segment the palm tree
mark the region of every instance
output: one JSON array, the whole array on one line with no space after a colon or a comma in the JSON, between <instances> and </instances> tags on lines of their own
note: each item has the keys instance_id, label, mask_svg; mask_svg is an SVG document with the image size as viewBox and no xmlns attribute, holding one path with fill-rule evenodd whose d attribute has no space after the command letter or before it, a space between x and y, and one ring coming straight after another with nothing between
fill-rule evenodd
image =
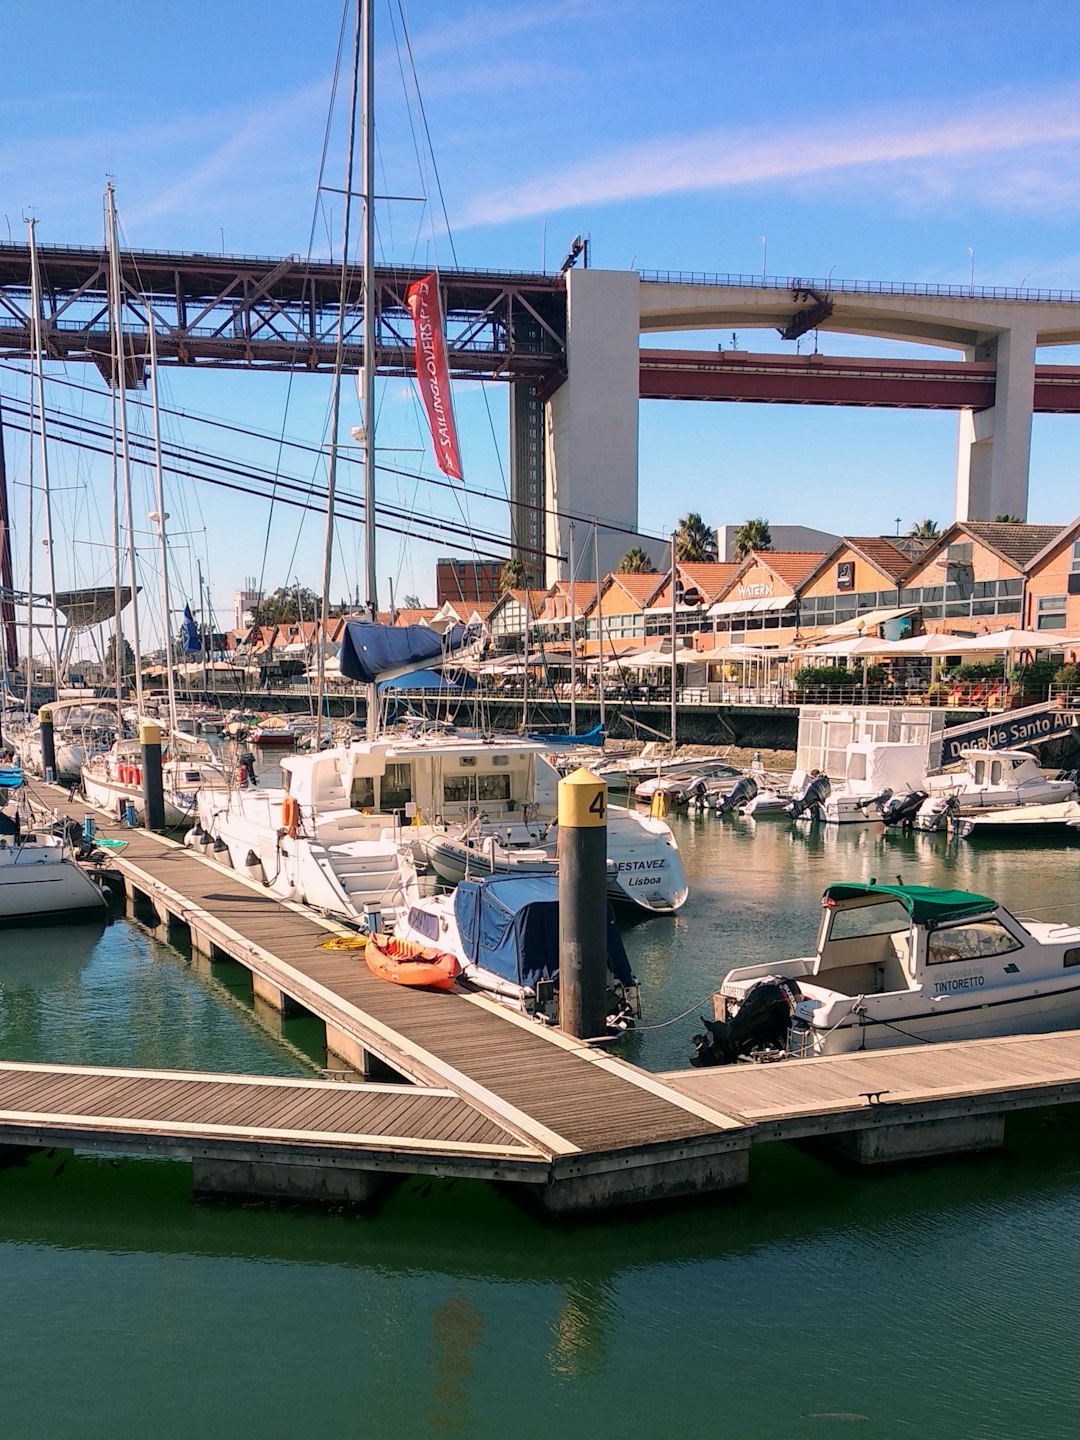
<instances>
[{"instance_id":1,"label":"palm tree","mask_svg":"<svg viewBox=\"0 0 1080 1440\"><path fill-rule=\"evenodd\" d=\"M514 557L507 560L501 569L499 585L501 595L510 590L526 588L528 580L528 572L524 561L518 557Z\"/></svg>"},{"instance_id":2,"label":"palm tree","mask_svg":"<svg viewBox=\"0 0 1080 1440\"><path fill-rule=\"evenodd\" d=\"M994 523L1021 524L1025 523L1022 517L1012 514L1005 513L994 516Z\"/></svg>"},{"instance_id":3,"label":"palm tree","mask_svg":"<svg viewBox=\"0 0 1080 1440\"><path fill-rule=\"evenodd\" d=\"M690 512L678 522L675 539L675 552L677 561L685 563L715 563L718 558L718 550L716 530L708 527L698 512Z\"/></svg>"},{"instance_id":4,"label":"palm tree","mask_svg":"<svg viewBox=\"0 0 1080 1440\"><path fill-rule=\"evenodd\" d=\"M939 528L936 521L929 519L924 519L912 525L908 533L911 538L934 539L939 535Z\"/></svg>"},{"instance_id":5,"label":"palm tree","mask_svg":"<svg viewBox=\"0 0 1080 1440\"><path fill-rule=\"evenodd\" d=\"M772 539L768 521L760 517L746 521L736 532L735 549L736 558L742 560L752 551L768 550L772 548Z\"/></svg>"},{"instance_id":6,"label":"palm tree","mask_svg":"<svg viewBox=\"0 0 1080 1440\"><path fill-rule=\"evenodd\" d=\"M640 547L632 547L622 557L618 566L618 573L627 574L654 574L658 572L649 557Z\"/></svg>"}]
</instances>

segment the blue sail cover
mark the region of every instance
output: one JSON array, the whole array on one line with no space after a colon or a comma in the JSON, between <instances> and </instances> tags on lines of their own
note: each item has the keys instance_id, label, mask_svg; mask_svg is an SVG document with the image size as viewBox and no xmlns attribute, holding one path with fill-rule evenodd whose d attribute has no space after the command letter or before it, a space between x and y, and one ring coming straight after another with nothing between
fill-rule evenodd
<instances>
[{"instance_id":1,"label":"blue sail cover","mask_svg":"<svg viewBox=\"0 0 1080 1440\"><path fill-rule=\"evenodd\" d=\"M495 876L461 882L455 891L454 908L465 954L468 961L503 978L523 986L535 986L538 981L556 979L559 968L558 876L533 875L529 876ZM633 984L633 977L610 904L608 908L608 969L623 984Z\"/></svg>"},{"instance_id":2,"label":"blue sail cover","mask_svg":"<svg viewBox=\"0 0 1080 1440\"><path fill-rule=\"evenodd\" d=\"M379 689L383 691L389 690L442 692L456 694L465 691L475 689L475 683L469 675L462 673L459 678L452 678L444 673L426 669L408 672L408 674L379 682Z\"/></svg>"},{"instance_id":3,"label":"blue sail cover","mask_svg":"<svg viewBox=\"0 0 1080 1440\"><path fill-rule=\"evenodd\" d=\"M605 726L599 724L586 732L574 733L556 728L546 731L527 732L528 740L541 742L558 748L569 745L580 746L603 746L605 742Z\"/></svg>"},{"instance_id":4,"label":"blue sail cover","mask_svg":"<svg viewBox=\"0 0 1080 1440\"><path fill-rule=\"evenodd\" d=\"M454 626L443 635L428 626L392 626L350 620L346 624L339 655L340 673L346 678L370 684L392 672L404 672L411 668L417 669L451 658L456 651L476 637L466 626Z\"/></svg>"}]
</instances>

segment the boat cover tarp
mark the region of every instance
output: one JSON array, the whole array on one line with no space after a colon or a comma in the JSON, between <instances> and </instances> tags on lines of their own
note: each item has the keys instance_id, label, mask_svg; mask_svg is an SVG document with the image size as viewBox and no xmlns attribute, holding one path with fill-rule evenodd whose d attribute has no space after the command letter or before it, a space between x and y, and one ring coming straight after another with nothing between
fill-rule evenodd
<instances>
[{"instance_id":1,"label":"boat cover tarp","mask_svg":"<svg viewBox=\"0 0 1080 1440\"><path fill-rule=\"evenodd\" d=\"M916 924L939 924L947 921L986 913L996 908L996 902L989 898L972 892L917 885L888 885L849 883L839 883L828 886L824 893L825 901L843 902L861 898L869 900L890 898L898 900L906 907Z\"/></svg>"},{"instance_id":2,"label":"boat cover tarp","mask_svg":"<svg viewBox=\"0 0 1080 1440\"><path fill-rule=\"evenodd\" d=\"M339 654L340 673L346 678L368 684L374 683L393 672L403 673L408 669L418 669L447 659L477 636L464 626L454 626L443 635L427 626L391 626L359 621L348 621L345 626Z\"/></svg>"},{"instance_id":3,"label":"boat cover tarp","mask_svg":"<svg viewBox=\"0 0 1080 1440\"><path fill-rule=\"evenodd\" d=\"M405 675L389 680L381 681L379 685L380 690L408 690L439 691L457 693L467 689L475 688L475 682L470 683L471 677L458 680L436 671L426 669L411 671Z\"/></svg>"},{"instance_id":4,"label":"boat cover tarp","mask_svg":"<svg viewBox=\"0 0 1080 1440\"><path fill-rule=\"evenodd\" d=\"M568 746L603 746L605 739L605 726L599 724L585 733L571 733L559 730L553 730L549 732L529 732L526 738L549 745L564 748Z\"/></svg>"},{"instance_id":5,"label":"boat cover tarp","mask_svg":"<svg viewBox=\"0 0 1080 1440\"><path fill-rule=\"evenodd\" d=\"M491 877L460 882L454 894L455 913L466 959L502 978L524 986L534 986L538 981L555 979L559 966L558 876L525 876ZM610 904L608 908L608 968L617 979L628 985L634 981Z\"/></svg>"}]
</instances>

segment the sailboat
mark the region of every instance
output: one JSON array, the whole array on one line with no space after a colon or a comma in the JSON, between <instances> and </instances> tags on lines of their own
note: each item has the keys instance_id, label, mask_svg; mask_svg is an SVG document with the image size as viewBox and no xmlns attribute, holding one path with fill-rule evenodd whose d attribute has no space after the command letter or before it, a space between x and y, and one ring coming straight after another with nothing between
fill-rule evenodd
<instances>
[{"instance_id":1,"label":"sailboat","mask_svg":"<svg viewBox=\"0 0 1080 1440\"><path fill-rule=\"evenodd\" d=\"M0 922L18 924L51 920L61 921L104 912L106 904L105 894L78 863L65 825L54 826L50 819L43 828L26 806L19 770L0 769Z\"/></svg>"},{"instance_id":2,"label":"sailboat","mask_svg":"<svg viewBox=\"0 0 1080 1440\"><path fill-rule=\"evenodd\" d=\"M162 768L165 822L169 827L193 823L198 792L205 787L227 787L228 776L206 740L181 730L177 718L176 686L170 627L171 607L165 501L157 375L157 346L156 323L152 302L147 301L147 334L157 510L149 518L158 531L162 616L168 707L168 722ZM86 799L122 819L131 818L143 823L147 820L143 793L142 748L138 738L120 737L111 747L86 759L82 767L82 786ZM115 382L120 388L118 411L121 418L121 435L126 492L128 557L135 653L136 706L140 722L145 716L139 648L138 602L130 464L128 459L122 365L123 347L122 311L117 219L113 185L109 182L106 193L110 268L110 300ZM119 570L119 516L113 518L116 529L116 562ZM117 609L117 654L121 649L120 616Z\"/></svg>"},{"instance_id":3,"label":"sailboat","mask_svg":"<svg viewBox=\"0 0 1080 1440\"><path fill-rule=\"evenodd\" d=\"M368 736L363 740L281 760L281 788L200 793L198 827L188 838L194 847L226 846L232 866L280 894L377 931L403 901L402 863L426 858L424 846L468 826L475 835L496 837L501 845L535 847L553 840L558 773L545 757L543 740L428 731L417 733L379 733L379 684L419 669L462 661L478 640L462 626L441 634L425 626L394 627L354 621L346 623L339 658L341 675L367 686ZM365 550L368 609L376 616L374 384L376 366L374 256L373 18L370 5L358 10L354 51L354 95L361 51L365 60L361 95L362 189L363 362L360 385L363 426L352 432L361 444L365 482ZM620 898L664 897L644 908L674 910L684 902L688 891L676 843L663 823L610 809L609 847ZM329 608L341 365L337 366L332 402L322 596L324 618ZM419 344L443 343L436 274L410 286L409 299ZM353 135L351 125L342 249L342 296L347 275ZM452 460L439 449L440 468L461 478L455 447ZM320 718L325 687L325 659L319 647ZM339 315L339 348L346 324L343 301Z\"/></svg>"}]
</instances>

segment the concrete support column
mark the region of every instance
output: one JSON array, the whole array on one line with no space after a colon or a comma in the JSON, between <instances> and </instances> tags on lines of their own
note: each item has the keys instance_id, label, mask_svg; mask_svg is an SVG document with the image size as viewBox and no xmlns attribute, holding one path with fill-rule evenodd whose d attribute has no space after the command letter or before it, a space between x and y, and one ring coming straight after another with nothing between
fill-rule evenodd
<instances>
[{"instance_id":1,"label":"concrete support column","mask_svg":"<svg viewBox=\"0 0 1080 1440\"><path fill-rule=\"evenodd\" d=\"M343 1060L345 1068L352 1069L368 1081L406 1081L407 1079L362 1045L357 1039L327 1022L325 1026L328 1069L333 1069L332 1058Z\"/></svg>"},{"instance_id":2,"label":"concrete support column","mask_svg":"<svg viewBox=\"0 0 1080 1440\"><path fill-rule=\"evenodd\" d=\"M585 1167L577 1174L572 1159L557 1165L555 1177L531 1196L549 1213L558 1215L589 1212L622 1206L710 1193L746 1185L749 1174L749 1140L744 1136L724 1148L708 1152L662 1154L653 1159L631 1157L608 1168Z\"/></svg>"},{"instance_id":3,"label":"concrete support column","mask_svg":"<svg viewBox=\"0 0 1080 1440\"><path fill-rule=\"evenodd\" d=\"M965 352L969 359L995 361L997 368L994 408L980 412L961 411L959 422L956 503L956 519L992 520L996 514L1014 514L1026 519L1027 511L1032 419L1034 398L1036 331L1033 324L1015 326Z\"/></svg>"},{"instance_id":4,"label":"concrete support column","mask_svg":"<svg viewBox=\"0 0 1080 1440\"><path fill-rule=\"evenodd\" d=\"M638 446L640 283L637 273L571 269L567 274L567 380L547 402L545 424L547 549L550 554L567 556L569 515L591 516L634 531L638 522ZM633 535L605 533L600 528L598 559L602 573L615 568L621 555L634 543ZM547 560L547 583L568 576L567 563ZM580 568L581 576L591 574L591 563Z\"/></svg>"}]
</instances>

